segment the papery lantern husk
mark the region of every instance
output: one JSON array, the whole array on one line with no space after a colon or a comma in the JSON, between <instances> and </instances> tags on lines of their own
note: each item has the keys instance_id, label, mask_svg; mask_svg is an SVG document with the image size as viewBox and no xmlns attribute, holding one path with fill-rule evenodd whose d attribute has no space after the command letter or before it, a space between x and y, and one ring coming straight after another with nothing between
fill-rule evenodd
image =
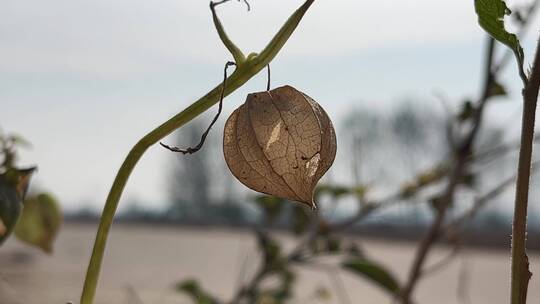
<instances>
[{"instance_id":1,"label":"papery lantern husk","mask_svg":"<svg viewBox=\"0 0 540 304\"><path fill-rule=\"evenodd\" d=\"M235 177L246 186L259 192L303 203L315 208L315 203L313 199L315 186L320 179L331 166L335 158L337 144L334 128L328 116L321 106L310 97L290 86L283 86L273 90L249 94L244 104L234 111L225 123L223 144L225 159L229 168Z\"/></svg>"}]
</instances>

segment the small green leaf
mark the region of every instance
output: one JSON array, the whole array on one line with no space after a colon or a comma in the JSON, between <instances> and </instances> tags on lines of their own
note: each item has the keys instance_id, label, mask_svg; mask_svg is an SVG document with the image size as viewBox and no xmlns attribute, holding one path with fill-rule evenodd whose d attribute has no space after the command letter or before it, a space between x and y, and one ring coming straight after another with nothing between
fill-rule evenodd
<instances>
[{"instance_id":1,"label":"small green leaf","mask_svg":"<svg viewBox=\"0 0 540 304\"><path fill-rule=\"evenodd\" d=\"M343 267L356 274L361 275L369 279L387 291L393 294L398 294L400 290L398 282L390 272L389 272L383 267L375 263L365 259L355 258L347 261L342 264Z\"/></svg>"},{"instance_id":2,"label":"small green leaf","mask_svg":"<svg viewBox=\"0 0 540 304\"><path fill-rule=\"evenodd\" d=\"M511 11L507 7L505 2L501 0L475 0L475 10L478 16L478 22L481 27L496 40L506 45L512 49L518 58L518 62L523 63L523 50L516 35L511 33L507 32L504 26L504 19L505 15L510 15Z\"/></svg>"},{"instance_id":3,"label":"small green leaf","mask_svg":"<svg viewBox=\"0 0 540 304\"><path fill-rule=\"evenodd\" d=\"M474 113L477 111L472 102L473 101L467 100L465 101L464 101L461 107L461 110L457 117L460 122L463 122L473 117Z\"/></svg>"},{"instance_id":4,"label":"small green leaf","mask_svg":"<svg viewBox=\"0 0 540 304\"><path fill-rule=\"evenodd\" d=\"M34 170L34 168L31 169L21 170L12 169L4 174L0 174L0 245L4 242L11 233L20 216L23 200L27 190L31 174Z\"/></svg>"},{"instance_id":5,"label":"small green leaf","mask_svg":"<svg viewBox=\"0 0 540 304\"><path fill-rule=\"evenodd\" d=\"M15 235L21 240L27 243L38 247L48 253L52 253L52 246L62 222L62 217L59 205L51 195L47 194L41 194L35 197L30 197L24 201L24 207L19 221L15 227Z\"/></svg>"},{"instance_id":6,"label":"small green leaf","mask_svg":"<svg viewBox=\"0 0 540 304\"><path fill-rule=\"evenodd\" d=\"M190 279L181 282L176 285L176 289L177 291L185 293L191 297L195 304L217 304L218 302L217 300L202 289L197 281Z\"/></svg>"},{"instance_id":7,"label":"small green leaf","mask_svg":"<svg viewBox=\"0 0 540 304\"><path fill-rule=\"evenodd\" d=\"M490 89L488 93L488 97L505 96L508 94L506 88L500 83L496 81L494 81L494 82Z\"/></svg>"},{"instance_id":8,"label":"small green leaf","mask_svg":"<svg viewBox=\"0 0 540 304\"><path fill-rule=\"evenodd\" d=\"M353 189L355 194L357 198L362 199L364 198L369 188L363 185L358 185Z\"/></svg>"},{"instance_id":9,"label":"small green leaf","mask_svg":"<svg viewBox=\"0 0 540 304\"><path fill-rule=\"evenodd\" d=\"M0 244L2 244L5 239L9 236L19 217L22 207L22 202L18 196L16 190L16 186L7 179L5 175L0 175L0 218L2 225L3 229L1 229L0 238Z\"/></svg>"}]
</instances>

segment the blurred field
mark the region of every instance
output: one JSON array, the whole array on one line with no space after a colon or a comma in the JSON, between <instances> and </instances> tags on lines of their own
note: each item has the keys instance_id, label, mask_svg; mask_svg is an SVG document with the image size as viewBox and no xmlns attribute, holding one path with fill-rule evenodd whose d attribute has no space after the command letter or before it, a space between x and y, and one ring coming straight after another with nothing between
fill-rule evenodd
<instances>
[{"instance_id":1,"label":"blurred field","mask_svg":"<svg viewBox=\"0 0 540 304\"><path fill-rule=\"evenodd\" d=\"M244 264L246 271L243 280L248 280L257 263L253 236L248 232L215 229L207 230L197 230L179 227L155 227L144 225L117 224L112 230L97 297L97 303L127 303L131 304L150 303L192 303L188 299L173 290L174 282L191 277L198 279L205 288L223 299L229 299L239 284L239 274ZM48 256L13 239L9 240L0 250L0 304L39 304L77 302L96 227L88 224L68 224L63 227L52 256ZM416 296L418 303L434 304L467 303L459 294L468 296L470 303L508 303L509 275L509 254L503 250L498 252L470 249L439 272L425 277L421 283ZM301 271L293 303L343 303L335 294L335 282L323 270L310 268ZM413 244L389 242L361 239L360 242L368 255L393 269L400 279L404 279L414 251ZM364 280L343 271L340 276L343 280L350 302L370 304L391 303L391 299L375 286ZM535 274L540 271L540 253L530 254L531 269L534 274L529 289L529 303L540 303L540 282ZM327 302L312 297L315 289L323 285L332 292L332 296ZM444 248L436 248L430 260L431 264L437 261L448 251ZM458 292L458 280L468 287L465 292ZM292 244L286 236L287 244Z\"/></svg>"}]
</instances>

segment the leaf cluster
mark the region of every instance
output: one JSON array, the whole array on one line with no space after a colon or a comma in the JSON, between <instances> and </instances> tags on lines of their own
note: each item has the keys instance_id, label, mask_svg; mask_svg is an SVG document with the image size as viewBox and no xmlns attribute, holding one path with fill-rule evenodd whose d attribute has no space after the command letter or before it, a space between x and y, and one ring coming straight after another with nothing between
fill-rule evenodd
<instances>
[{"instance_id":1,"label":"leaf cluster","mask_svg":"<svg viewBox=\"0 0 540 304\"><path fill-rule=\"evenodd\" d=\"M0 164L0 245L10 236L13 231L18 239L33 246L37 247L48 253L51 253L54 240L61 224L62 217L59 205L54 197L47 193L43 193L26 197L32 175L36 169L35 167L25 168L18 168L16 165L18 147L28 147L30 144L20 136L14 135L4 135L0 133L0 159L2 160Z\"/></svg>"}]
</instances>

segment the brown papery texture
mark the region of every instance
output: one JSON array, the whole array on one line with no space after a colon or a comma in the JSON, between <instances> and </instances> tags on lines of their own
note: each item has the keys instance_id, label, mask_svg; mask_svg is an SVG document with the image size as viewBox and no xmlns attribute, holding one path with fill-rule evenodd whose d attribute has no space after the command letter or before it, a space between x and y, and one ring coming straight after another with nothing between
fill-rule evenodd
<instances>
[{"instance_id":1,"label":"brown papery texture","mask_svg":"<svg viewBox=\"0 0 540 304\"><path fill-rule=\"evenodd\" d=\"M321 106L310 97L290 86L284 86L268 91L249 94L245 103L233 112L226 122L223 142L225 159L233 175L249 188L259 192L304 203L314 208L316 204L313 200L314 189L318 181L331 166L335 158L337 145L335 133L331 120Z\"/></svg>"}]
</instances>

